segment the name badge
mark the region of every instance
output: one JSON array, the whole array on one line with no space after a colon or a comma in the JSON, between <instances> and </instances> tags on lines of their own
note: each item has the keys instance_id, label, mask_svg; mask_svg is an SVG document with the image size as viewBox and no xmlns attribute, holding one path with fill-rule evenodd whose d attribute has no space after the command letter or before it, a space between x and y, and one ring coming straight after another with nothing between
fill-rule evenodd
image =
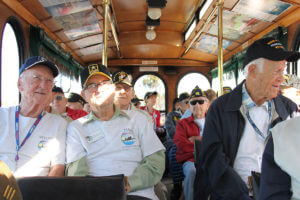
<instances>
[{"instance_id":1,"label":"name badge","mask_svg":"<svg viewBox=\"0 0 300 200\"><path fill-rule=\"evenodd\" d=\"M86 137L86 139L88 143L92 143L97 141L103 138L104 138L104 134L100 131L96 132L92 135Z\"/></svg>"}]
</instances>

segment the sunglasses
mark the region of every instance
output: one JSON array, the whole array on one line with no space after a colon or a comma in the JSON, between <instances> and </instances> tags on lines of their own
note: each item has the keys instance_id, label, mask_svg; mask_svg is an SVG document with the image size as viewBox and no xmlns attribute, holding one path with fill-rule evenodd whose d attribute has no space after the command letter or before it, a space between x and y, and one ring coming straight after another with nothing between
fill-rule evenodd
<instances>
[{"instance_id":1,"label":"sunglasses","mask_svg":"<svg viewBox=\"0 0 300 200\"><path fill-rule=\"evenodd\" d=\"M198 103L200 105L204 104L205 100L192 100L194 101L190 101L190 104L194 106L195 105Z\"/></svg>"},{"instance_id":2,"label":"sunglasses","mask_svg":"<svg viewBox=\"0 0 300 200\"><path fill-rule=\"evenodd\" d=\"M56 95L55 100L60 101L64 98L61 96L57 96Z\"/></svg>"}]
</instances>

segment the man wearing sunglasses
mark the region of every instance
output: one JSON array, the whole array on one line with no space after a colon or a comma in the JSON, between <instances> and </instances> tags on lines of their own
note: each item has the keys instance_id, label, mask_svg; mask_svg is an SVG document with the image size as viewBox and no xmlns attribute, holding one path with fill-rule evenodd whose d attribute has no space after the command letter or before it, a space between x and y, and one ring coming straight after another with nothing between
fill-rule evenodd
<instances>
[{"instance_id":1,"label":"man wearing sunglasses","mask_svg":"<svg viewBox=\"0 0 300 200\"><path fill-rule=\"evenodd\" d=\"M69 122L70 122L84 116L88 114L88 113L82 110L74 110L67 106L68 101L67 98L65 98L62 88L55 86L52 89L52 97L53 99L51 103L51 108L53 109L52 113L57 113L59 114L65 119Z\"/></svg>"},{"instance_id":2,"label":"man wearing sunglasses","mask_svg":"<svg viewBox=\"0 0 300 200\"><path fill-rule=\"evenodd\" d=\"M153 126L148 120L146 116L140 112L133 110L121 110L114 105L115 87L112 81L110 72L105 66L98 64L93 64L86 67L81 73L82 95L90 105L92 111L86 116L70 123L67 130L66 154L67 170L67 175L80 176L86 175L95 176L105 176L121 174L125 174L125 186L128 194L144 197L155 200L159 200L154 192L153 186L159 182L162 177L165 166L165 159L164 148L153 130Z\"/></svg>"},{"instance_id":3,"label":"man wearing sunglasses","mask_svg":"<svg viewBox=\"0 0 300 200\"><path fill-rule=\"evenodd\" d=\"M192 114L191 116L182 120L178 121L176 128L174 139L174 143L175 143L177 147L176 158L179 163L183 163L183 171L185 176L184 181L184 195L186 200L193 200L193 188L196 171L194 163L194 140L202 140L203 131L204 127L205 117L209 104L205 94L197 85L191 93L190 99L189 103Z\"/></svg>"}]
</instances>

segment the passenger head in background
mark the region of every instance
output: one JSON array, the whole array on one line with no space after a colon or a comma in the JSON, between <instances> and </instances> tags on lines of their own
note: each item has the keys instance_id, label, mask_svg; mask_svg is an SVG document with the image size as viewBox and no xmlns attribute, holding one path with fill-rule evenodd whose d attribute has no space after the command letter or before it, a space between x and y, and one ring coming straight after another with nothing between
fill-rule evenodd
<instances>
[{"instance_id":1,"label":"passenger head in background","mask_svg":"<svg viewBox=\"0 0 300 200\"><path fill-rule=\"evenodd\" d=\"M104 120L109 119L113 116L113 106L115 91L115 87L112 82L111 75L108 69L104 65L98 64L91 64L85 68L81 73L81 83L83 89L81 93L83 97L89 104L94 114L99 118ZM105 112L104 118L102 117Z\"/></svg>"},{"instance_id":2,"label":"passenger head in background","mask_svg":"<svg viewBox=\"0 0 300 200\"><path fill-rule=\"evenodd\" d=\"M60 114L66 112L67 99L65 98L64 93L62 89L62 88L55 86L52 89L52 100L51 105L52 109L53 109Z\"/></svg>"},{"instance_id":3,"label":"passenger head in background","mask_svg":"<svg viewBox=\"0 0 300 200\"><path fill-rule=\"evenodd\" d=\"M18 88L21 94L20 113L25 116L32 117L37 117L48 103L49 103L49 99L51 95L51 91L54 83L54 79L58 74L58 70L57 66L53 63L40 56L36 56L34 57L28 58L22 66L19 73L20 75L18 81Z\"/></svg>"},{"instance_id":4,"label":"passenger head in background","mask_svg":"<svg viewBox=\"0 0 300 200\"><path fill-rule=\"evenodd\" d=\"M189 103L190 95L186 92L180 94L178 99L179 103L179 108L181 112L181 114L184 114L189 108Z\"/></svg>"},{"instance_id":5,"label":"passenger head in background","mask_svg":"<svg viewBox=\"0 0 300 200\"><path fill-rule=\"evenodd\" d=\"M200 119L205 118L205 116L209 106L209 101L207 98L205 93L197 86L192 90L189 103L190 105L190 109L192 113L194 118L196 119Z\"/></svg>"},{"instance_id":6,"label":"passenger head in background","mask_svg":"<svg viewBox=\"0 0 300 200\"><path fill-rule=\"evenodd\" d=\"M224 86L223 89L223 95L231 92L232 90L232 88L228 86Z\"/></svg>"},{"instance_id":7,"label":"passenger head in background","mask_svg":"<svg viewBox=\"0 0 300 200\"><path fill-rule=\"evenodd\" d=\"M80 95L76 93L70 93L70 94L67 101L67 106L71 108L71 109L78 110L82 110L84 106L85 102L86 103L83 97Z\"/></svg>"},{"instance_id":8,"label":"passenger head in background","mask_svg":"<svg viewBox=\"0 0 300 200\"><path fill-rule=\"evenodd\" d=\"M174 98L173 101L173 106L172 110L175 111L179 110L180 106L179 105L180 101L179 103L179 98Z\"/></svg>"},{"instance_id":9,"label":"passenger head in background","mask_svg":"<svg viewBox=\"0 0 300 200\"><path fill-rule=\"evenodd\" d=\"M123 71L119 71L113 75L113 82L115 85L115 97L114 101L115 105L119 107L122 110L128 110L131 103L131 100L134 96L134 91L132 85L132 76Z\"/></svg>"},{"instance_id":10,"label":"passenger head in background","mask_svg":"<svg viewBox=\"0 0 300 200\"><path fill-rule=\"evenodd\" d=\"M141 100L142 101L144 100L140 99L135 95L134 98L131 99L131 103L137 108L139 108L141 104Z\"/></svg>"},{"instance_id":11,"label":"passenger head in background","mask_svg":"<svg viewBox=\"0 0 300 200\"><path fill-rule=\"evenodd\" d=\"M157 99L157 95L159 94L155 91L151 92L147 92L144 97L144 100L147 108L149 112L152 112L154 106L155 106Z\"/></svg>"},{"instance_id":12,"label":"passenger head in background","mask_svg":"<svg viewBox=\"0 0 300 200\"><path fill-rule=\"evenodd\" d=\"M209 89L205 91L204 92L206 96L209 101L210 105L217 97L217 94L213 89Z\"/></svg>"}]
</instances>

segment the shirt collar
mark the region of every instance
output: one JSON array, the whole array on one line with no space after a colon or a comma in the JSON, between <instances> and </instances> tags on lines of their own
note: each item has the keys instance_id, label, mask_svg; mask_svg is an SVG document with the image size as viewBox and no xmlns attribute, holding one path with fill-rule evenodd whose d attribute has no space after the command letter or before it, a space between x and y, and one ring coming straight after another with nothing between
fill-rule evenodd
<instances>
[{"instance_id":1,"label":"shirt collar","mask_svg":"<svg viewBox=\"0 0 300 200\"><path fill-rule=\"evenodd\" d=\"M242 105L244 105L247 109L248 110L249 110L254 107L257 106L256 104L251 98L248 93L246 89L245 82L242 86ZM267 111L268 109L268 101L266 101L260 106L266 109Z\"/></svg>"},{"instance_id":2,"label":"shirt collar","mask_svg":"<svg viewBox=\"0 0 300 200\"><path fill-rule=\"evenodd\" d=\"M122 116L125 117L130 118L129 115L126 115L128 114L118 108L117 106L113 105L114 110L114 114L112 118L109 120L112 120L118 117L118 116ZM83 123L87 123L89 122L98 120L99 121L104 121L95 116L95 115L92 111L85 117L87 117L86 121Z\"/></svg>"}]
</instances>

